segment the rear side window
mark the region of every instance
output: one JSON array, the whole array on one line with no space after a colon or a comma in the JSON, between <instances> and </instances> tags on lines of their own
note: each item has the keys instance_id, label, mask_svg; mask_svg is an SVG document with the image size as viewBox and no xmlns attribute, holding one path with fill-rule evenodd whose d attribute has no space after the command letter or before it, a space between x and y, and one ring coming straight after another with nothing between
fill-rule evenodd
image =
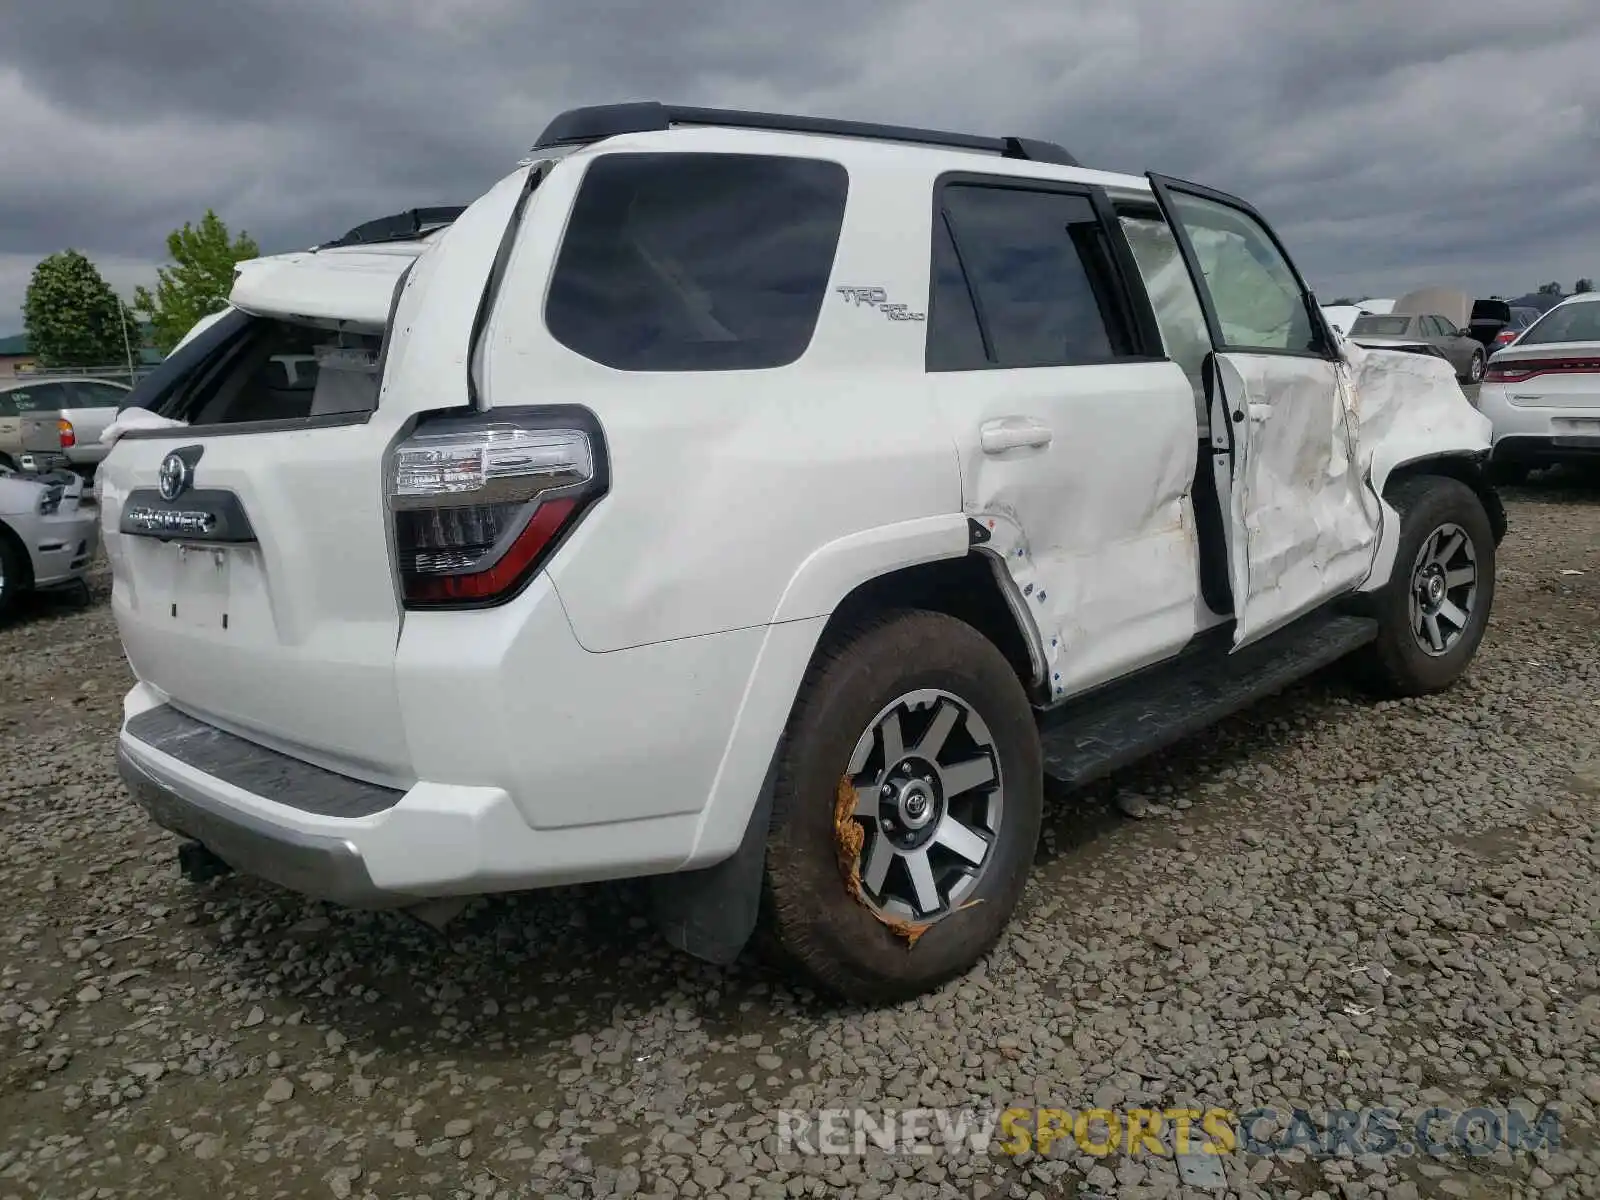
<instances>
[{"instance_id":1,"label":"rear side window","mask_svg":"<svg viewBox=\"0 0 1600 1200\"><path fill-rule=\"evenodd\" d=\"M1088 197L1079 194L1006 186L951 184L941 189L941 211L936 214L932 311L929 328L928 369L937 371L984 367L1034 367L1086 364L1111 360L1130 353L1127 333L1119 312L1105 232ZM974 317L981 332L982 358L972 359L969 326Z\"/></svg>"},{"instance_id":2,"label":"rear side window","mask_svg":"<svg viewBox=\"0 0 1600 1200\"><path fill-rule=\"evenodd\" d=\"M612 154L591 163L576 199L553 275L544 319L552 335L570 350L612 368L629 371L710 371L776 368L797 361L811 342L837 250L848 188L848 173L837 163L784 157L716 154Z\"/></svg>"}]
</instances>

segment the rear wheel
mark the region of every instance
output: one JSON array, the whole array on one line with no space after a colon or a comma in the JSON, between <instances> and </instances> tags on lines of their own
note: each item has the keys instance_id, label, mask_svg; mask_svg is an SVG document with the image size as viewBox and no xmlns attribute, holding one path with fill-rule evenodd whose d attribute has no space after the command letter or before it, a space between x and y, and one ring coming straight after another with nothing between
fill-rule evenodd
<instances>
[{"instance_id":1,"label":"rear wheel","mask_svg":"<svg viewBox=\"0 0 1600 1200\"><path fill-rule=\"evenodd\" d=\"M1401 532L1392 578L1371 600L1372 613L1380 622L1379 638L1365 649L1361 664L1370 683L1384 694L1406 697L1447 689L1465 672L1484 635L1495 591L1495 544L1489 521L1478 495L1457 479L1435 476L1415 476L1401 481L1387 497L1401 516Z\"/></svg>"},{"instance_id":2,"label":"rear wheel","mask_svg":"<svg viewBox=\"0 0 1600 1200\"><path fill-rule=\"evenodd\" d=\"M789 962L826 990L853 1000L881 1004L916 996L969 969L994 945L1021 896L1038 840L1043 788L1039 737L1028 698L1005 657L979 631L942 613L910 612L875 621L835 641L817 657L797 702L780 752L762 914L771 940Z\"/></svg>"},{"instance_id":3,"label":"rear wheel","mask_svg":"<svg viewBox=\"0 0 1600 1200\"><path fill-rule=\"evenodd\" d=\"M1466 381L1471 384L1481 383L1486 372L1486 354L1481 350L1473 352L1467 372Z\"/></svg>"}]
</instances>

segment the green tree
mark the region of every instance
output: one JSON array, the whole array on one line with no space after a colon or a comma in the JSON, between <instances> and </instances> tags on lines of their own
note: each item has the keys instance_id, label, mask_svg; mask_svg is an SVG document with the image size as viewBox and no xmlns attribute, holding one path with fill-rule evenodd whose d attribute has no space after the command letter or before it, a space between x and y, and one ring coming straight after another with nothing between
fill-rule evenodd
<instances>
[{"instance_id":1,"label":"green tree","mask_svg":"<svg viewBox=\"0 0 1600 1200\"><path fill-rule=\"evenodd\" d=\"M174 266L159 269L155 294L142 287L136 291L134 309L149 315L154 343L163 354L168 353L201 318L224 309L233 284L235 264L259 256L259 247L246 232L232 239L226 226L209 208L197 227L189 222L168 236L166 245Z\"/></svg>"},{"instance_id":2,"label":"green tree","mask_svg":"<svg viewBox=\"0 0 1600 1200\"><path fill-rule=\"evenodd\" d=\"M1584 277L1577 280L1574 287L1574 294L1590 293L1594 291L1594 284L1591 278Z\"/></svg>"},{"instance_id":3,"label":"green tree","mask_svg":"<svg viewBox=\"0 0 1600 1200\"><path fill-rule=\"evenodd\" d=\"M1562 288L1560 283L1552 281L1541 285L1538 289L1538 294L1553 295L1562 295Z\"/></svg>"},{"instance_id":4,"label":"green tree","mask_svg":"<svg viewBox=\"0 0 1600 1200\"><path fill-rule=\"evenodd\" d=\"M36 266L24 297L24 321L30 349L46 367L96 367L125 364L128 347L139 345L140 332L128 307L121 302L90 260L77 250L70 249L48 256Z\"/></svg>"}]
</instances>

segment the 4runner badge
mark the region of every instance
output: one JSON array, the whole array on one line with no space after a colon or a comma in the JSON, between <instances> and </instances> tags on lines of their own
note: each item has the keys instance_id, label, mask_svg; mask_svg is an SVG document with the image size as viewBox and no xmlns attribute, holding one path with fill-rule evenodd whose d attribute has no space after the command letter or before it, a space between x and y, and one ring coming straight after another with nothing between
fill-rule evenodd
<instances>
[{"instance_id":1,"label":"4runner badge","mask_svg":"<svg viewBox=\"0 0 1600 1200\"><path fill-rule=\"evenodd\" d=\"M175 500L192 485L193 468L178 452L172 452L165 457L160 467L158 477L158 488L160 496L168 502Z\"/></svg>"},{"instance_id":2,"label":"4runner badge","mask_svg":"<svg viewBox=\"0 0 1600 1200\"><path fill-rule=\"evenodd\" d=\"M846 301L856 306L865 305L875 308L893 321L925 321L925 314L910 311L908 305L889 302L886 290L880 287L848 286L839 286L835 289Z\"/></svg>"}]
</instances>

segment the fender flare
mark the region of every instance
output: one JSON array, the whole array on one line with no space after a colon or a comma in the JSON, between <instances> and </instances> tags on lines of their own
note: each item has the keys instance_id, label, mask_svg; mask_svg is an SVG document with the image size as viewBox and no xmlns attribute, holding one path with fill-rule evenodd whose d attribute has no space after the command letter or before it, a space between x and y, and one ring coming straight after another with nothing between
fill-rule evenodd
<instances>
[{"instance_id":1,"label":"fender flare","mask_svg":"<svg viewBox=\"0 0 1600 1200\"><path fill-rule=\"evenodd\" d=\"M821 546L800 564L780 599L757 658L700 821L693 850L678 871L651 881L652 908L657 928L671 946L703 960L723 966L736 959L756 928L778 747L819 642L840 604L862 585L902 569L948 559L964 558L974 547L968 516L955 513L909 520L852 533Z\"/></svg>"}]
</instances>

